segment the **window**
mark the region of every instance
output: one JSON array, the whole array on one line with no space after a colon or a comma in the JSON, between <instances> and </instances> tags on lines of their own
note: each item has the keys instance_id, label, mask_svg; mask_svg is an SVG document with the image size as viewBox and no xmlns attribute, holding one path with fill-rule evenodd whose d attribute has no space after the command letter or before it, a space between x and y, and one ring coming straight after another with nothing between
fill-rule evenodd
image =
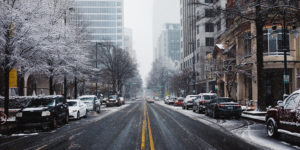
<instances>
[{"instance_id":1,"label":"window","mask_svg":"<svg viewBox=\"0 0 300 150\"><path fill-rule=\"evenodd\" d=\"M220 20L216 23L217 29L217 31L220 31L221 29L221 20Z\"/></svg>"},{"instance_id":2,"label":"window","mask_svg":"<svg viewBox=\"0 0 300 150\"><path fill-rule=\"evenodd\" d=\"M264 43L264 53L268 55L283 55L283 48L282 43L283 45L282 35L283 37L282 30L280 29L275 30L277 31L272 31L272 29L266 29L268 30L264 30L264 35L263 39ZM286 49L290 50L289 49L289 31L287 31L286 36Z\"/></svg>"},{"instance_id":3,"label":"window","mask_svg":"<svg viewBox=\"0 0 300 150\"><path fill-rule=\"evenodd\" d=\"M213 3L213 0L205 0L205 3Z\"/></svg>"},{"instance_id":4,"label":"window","mask_svg":"<svg viewBox=\"0 0 300 150\"><path fill-rule=\"evenodd\" d=\"M252 33L248 32L244 34L244 56L250 56L251 54L251 34Z\"/></svg>"},{"instance_id":5,"label":"window","mask_svg":"<svg viewBox=\"0 0 300 150\"><path fill-rule=\"evenodd\" d=\"M197 48L200 48L200 39L197 39Z\"/></svg>"},{"instance_id":6,"label":"window","mask_svg":"<svg viewBox=\"0 0 300 150\"><path fill-rule=\"evenodd\" d=\"M200 32L200 26L198 24L196 28L197 28L197 34L201 33Z\"/></svg>"},{"instance_id":7,"label":"window","mask_svg":"<svg viewBox=\"0 0 300 150\"><path fill-rule=\"evenodd\" d=\"M214 24L212 23L205 23L205 32L214 32Z\"/></svg>"},{"instance_id":8,"label":"window","mask_svg":"<svg viewBox=\"0 0 300 150\"><path fill-rule=\"evenodd\" d=\"M212 37L207 37L206 40L206 46L214 46L214 38Z\"/></svg>"},{"instance_id":9,"label":"window","mask_svg":"<svg viewBox=\"0 0 300 150\"><path fill-rule=\"evenodd\" d=\"M285 105L285 109L295 109L296 107L297 104L298 106L299 100L300 98L298 93L296 94L295 94L289 97L290 98L286 101Z\"/></svg>"},{"instance_id":10,"label":"window","mask_svg":"<svg viewBox=\"0 0 300 150\"><path fill-rule=\"evenodd\" d=\"M213 9L205 9L205 17L215 17L215 13Z\"/></svg>"}]
</instances>

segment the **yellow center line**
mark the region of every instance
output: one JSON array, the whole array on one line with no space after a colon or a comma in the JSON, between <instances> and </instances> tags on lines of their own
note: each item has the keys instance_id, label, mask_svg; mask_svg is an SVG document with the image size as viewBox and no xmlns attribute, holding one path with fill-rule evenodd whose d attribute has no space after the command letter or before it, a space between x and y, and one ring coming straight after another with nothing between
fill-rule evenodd
<instances>
[{"instance_id":1,"label":"yellow center line","mask_svg":"<svg viewBox=\"0 0 300 150\"><path fill-rule=\"evenodd\" d=\"M148 126L149 135L150 147L151 150L155 150L154 146L154 142L153 141L151 128L150 124L149 113L146 105L147 116Z\"/></svg>"},{"instance_id":2,"label":"yellow center line","mask_svg":"<svg viewBox=\"0 0 300 150\"><path fill-rule=\"evenodd\" d=\"M146 109L146 103L144 106L144 112L143 121L142 132L142 136L141 149L144 150L145 148L145 124L146 126L145 122L146 116L145 117L146 111L145 107Z\"/></svg>"}]
</instances>

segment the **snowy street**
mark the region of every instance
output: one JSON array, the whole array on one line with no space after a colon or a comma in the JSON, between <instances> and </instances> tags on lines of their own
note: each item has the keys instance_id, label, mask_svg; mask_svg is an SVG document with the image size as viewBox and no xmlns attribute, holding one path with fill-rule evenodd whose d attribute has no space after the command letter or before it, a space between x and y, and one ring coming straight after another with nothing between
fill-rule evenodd
<instances>
[{"instance_id":1,"label":"snowy street","mask_svg":"<svg viewBox=\"0 0 300 150\"><path fill-rule=\"evenodd\" d=\"M9 150L13 149L52 149L88 149L173 149L252 149L299 149L300 145L296 143L299 138L282 135L277 139L269 138L265 132L265 125L248 120L240 119L241 120L231 119L213 119L208 117L203 114L198 114L191 111L193 110L184 110L180 107L176 107L167 105L160 101L151 104L142 101L129 102L120 107L108 107L102 106L100 115L91 112L87 118L72 121L67 125L50 132L32 131L26 131L23 133L16 133L10 136L1 135L0 140L0 148Z\"/></svg>"}]
</instances>

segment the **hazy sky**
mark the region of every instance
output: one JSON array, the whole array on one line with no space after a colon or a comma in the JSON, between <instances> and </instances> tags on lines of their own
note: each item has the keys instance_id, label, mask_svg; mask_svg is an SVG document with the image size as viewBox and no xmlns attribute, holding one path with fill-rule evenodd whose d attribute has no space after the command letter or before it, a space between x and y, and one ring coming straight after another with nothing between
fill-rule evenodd
<instances>
[{"instance_id":1,"label":"hazy sky","mask_svg":"<svg viewBox=\"0 0 300 150\"><path fill-rule=\"evenodd\" d=\"M152 25L153 5L153 1L151 0L124 0L124 21L125 27L131 28L133 32L133 47L136 52L140 72L144 81L151 68L152 59L153 55L152 53L153 49L152 42Z\"/></svg>"}]
</instances>

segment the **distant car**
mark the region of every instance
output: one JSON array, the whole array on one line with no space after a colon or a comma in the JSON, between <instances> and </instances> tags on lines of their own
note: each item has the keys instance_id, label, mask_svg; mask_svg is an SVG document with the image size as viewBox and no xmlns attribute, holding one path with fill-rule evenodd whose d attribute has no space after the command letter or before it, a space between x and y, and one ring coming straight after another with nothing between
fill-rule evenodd
<instances>
[{"instance_id":1,"label":"distant car","mask_svg":"<svg viewBox=\"0 0 300 150\"><path fill-rule=\"evenodd\" d=\"M66 124L69 122L69 114L68 105L66 101L63 96L42 96L44 97L40 97L32 98L25 107L20 110L16 115L17 124L20 129L23 129L27 127L39 127L43 129L43 130L50 129L56 129L58 122Z\"/></svg>"},{"instance_id":2,"label":"distant car","mask_svg":"<svg viewBox=\"0 0 300 150\"><path fill-rule=\"evenodd\" d=\"M197 99L197 95L187 95L183 102L182 109L188 109L193 107L193 102L196 97Z\"/></svg>"},{"instance_id":3,"label":"distant car","mask_svg":"<svg viewBox=\"0 0 300 150\"><path fill-rule=\"evenodd\" d=\"M177 98L176 97L172 97L168 99L168 104L170 105L174 105L175 101Z\"/></svg>"},{"instance_id":4,"label":"distant car","mask_svg":"<svg viewBox=\"0 0 300 150\"><path fill-rule=\"evenodd\" d=\"M81 118L82 117L86 117L87 115L87 108L86 104L85 104L80 100L67 100L67 101L69 108L69 117L72 119L77 119L77 120Z\"/></svg>"},{"instance_id":5,"label":"distant car","mask_svg":"<svg viewBox=\"0 0 300 150\"><path fill-rule=\"evenodd\" d=\"M194 100L193 107L193 112L204 113L206 108L207 103L211 102L209 101L216 98L217 98L217 94L215 93L200 93L196 99Z\"/></svg>"},{"instance_id":6,"label":"distant car","mask_svg":"<svg viewBox=\"0 0 300 150\"><path fill-rule=\"evenodd\" d=\"M155 102L154 99L149 98L148 100L147 98L147 102L150 103L154 103Z\"/></svg>"},{"instance_id":7,"label":"distant car","mask_svg":"<svg viewBox=\"0 0 300 150\"><path fill-rule=\"evenodd\" d=\"M207 107L205 113L206 115L211 116L214 118L216 118L220 116L228 116L226 117L232 116L236 117L238 120L240 117L242 112L241 105L235 101L235 100L231 98L220 97L215 99L214 99L210 101L207 105Z\"/></svg>"},{"instance_id":8,"label":"distant car","mask_svg":"<svg viewBox=\"0 0 300 150\"><path fill-rule=\"evenodd\" d=\"M283 101L278 101L276 106L272 108L272 107L267 110L266 118L267 130L268 136L272 137L276 137L278 134L279 129L284 132L285 131L289 131L285 133L300 133L300 90L298 90L294 92Z\"/></svg>"},{"instance_id":9,"label":"distant car","mask_svg":"<svg viewBox=\"0 0 300 150\"><path fill-rule=\"evenodd\" d=\"M108 107L113 106L121 106L121 102L119 97L116 95L110 95L106 103L107 108Z\"/></svg>"},{"instance_id":10,"label":"distant car","mask_svg":"<svg viewBox=\"0 0 300 150\"><path fill-rule=\"evenodd\" d=\"M183 104L184 98L182 97L180 97L176 99L174 103L174 106L182 106Z\"/></svg>"},{"instance_id":11,"label":"distant car","mask_svg":"<svg viewBox=\"0 0 300 150\"><path fill-rule=\"evenodd\" d=\"M97 111L95 112L99 113L101 112L101 108L100 104L101 106L100 102L95 95L82 95L84 96L80 96L79 99L80 100L85 104L86 104L88 112L89 111Z\"/></svg>"},{"instance_id":12,"label":"distant car","mask_svg":"<svg viewBox=\"0 0 300 150\"><path fill-rule=\"evenodd\" d=\"M122 97L120 97L121 104L124 105L125 103L125 99Z\"/></svg>"}]
</instances>

